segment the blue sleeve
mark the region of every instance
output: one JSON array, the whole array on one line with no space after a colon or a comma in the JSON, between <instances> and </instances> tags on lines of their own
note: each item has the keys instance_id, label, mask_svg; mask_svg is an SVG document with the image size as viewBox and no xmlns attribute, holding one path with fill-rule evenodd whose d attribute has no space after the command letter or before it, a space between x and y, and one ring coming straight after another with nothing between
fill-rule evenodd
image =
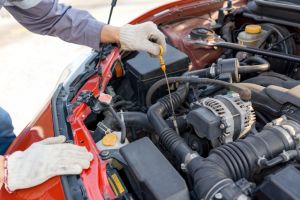
<instances>
[{"instance_id":1,"label":"blue sleeve","mask_svg":"<svg viewBox=\"0 0 300 200\"><path fill-rule=\"evenodd\" d=\"M88 46L95 49L99 49L100 39L100 35L102 28L104 24L98 21L88 13L88 12L72 8L71 6L67 6L63 4L59 4L57 0L39 0L39 2L35 5L33 7L24 9L17 5L5 6L5 7L14 17L17 21L25 27L32 32L37 33L42 35L46 35L55 36L60 38L65 41L77 44ZM22 0L25 2L28 0Z\"/></svg>"},{"instance_id":2,"label":"blue sleeve","mask_svg":"<svg viewBox=\"0 0 300 200\"><path fill-rule=\"evenodd\" d=\"M4 109L0 107L0 155L4 155L4 154L11 143L12 143L16 136L15 135L13 131L14 129L12 123L12 121L9 115Z\"/></svg>"}]
</instances>

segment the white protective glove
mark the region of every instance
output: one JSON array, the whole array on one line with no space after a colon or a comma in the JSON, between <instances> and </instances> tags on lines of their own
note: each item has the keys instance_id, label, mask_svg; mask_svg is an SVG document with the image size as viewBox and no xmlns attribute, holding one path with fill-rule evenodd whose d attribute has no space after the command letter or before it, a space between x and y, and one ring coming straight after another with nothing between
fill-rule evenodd
<instances>
[{"instance_id":1,"label":"white protective glove","mask_svg":"<svg viewBox=\"0 0 300 200\"><path fill-rule=\"evenodd\" d=\"M145 51L149 53L154 56L158 56L160 52L160 44L164 49L165 52L166 48L166 43L164 34L161 32L153 22L145 22L145 23L134 25L127 24L120 28L120 40L121 48L124 50L135 51L133 50L141 51Z\"/></svg>"},{"instance_id":2,"label":"white protective glove","mask_svg":"<svg viewBox=\"0 0 300 200\"><path fill-rule=\"evenodd\" d=\"M89 168L90 162L93 158L93 155L87 151L85 147L81 147L73 144L65 143L66 139L64 135L56 137L48 138L42 141L32 144L29 148L24 151L17 151L7 157L7 186L8 190L13 191L20 189L29 188L38 185L55 176L60 175L80 174L83 169Z\"/></svg>"}]
</instances>

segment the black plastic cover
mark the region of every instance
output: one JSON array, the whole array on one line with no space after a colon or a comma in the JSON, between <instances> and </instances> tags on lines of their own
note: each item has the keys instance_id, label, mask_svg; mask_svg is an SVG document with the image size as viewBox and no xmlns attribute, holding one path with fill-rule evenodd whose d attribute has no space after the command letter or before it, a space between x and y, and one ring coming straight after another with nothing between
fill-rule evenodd
<instances>
[{"instance_id":1,"label":"black plastic cover","mask_svg":"<svg viewBox=\"0 0 300 200\"><path fill-rule=\"evenodd\" d=\"M153 79L160 79L164 77L164 75L160 67L160 64L158 58L152 57L147 53L145 52L139 52L136 56L127 61L128 70L135 76L138 80L145 81ZM164 54L163 56L167 69L167 74L173 74L175 73L187 71L189 63L189 59L187 55L173 47L169 45L167 45L167 50Z\"/></svg>"},{"instance_id":2,"label":"black plastic cover","mask_svg":"<svg viewBox=\"0 0 300 200\"><path fill-rule=\"evenodd\" d=\"M274 200L299 200L300 198L300 192L299 188L300 182L300 171L293 166L289 165L283 169L273 175L270 175L262 184L259 188L258 193L258 195L259 199Z\"/></svg>"},{"instance_id":3,"label":"black plastic cover","mask_svg":"<svg viewBox=\"0 0 300 200\"><path fill-rule=\"evenodd\" d=\"M223 131L219 128L221 123L221 118L217 116L212 112L209 109L202 107L196 109L191 111L187 116L187 123L193 126L198 136L203 138L204 137L210 140L213 140L217 138L222 135Z\"/></svg>"},{"instance_id":4,"label":"black plastic cover","mask_svg":"<svg viewBox=\"0 0 300 200\"><path fill-rule=\"evenodd\" d=\"M130 81L132 87L134 91L137 98L137 102L142 106L145 106L145 97L148 90L155 82L164 78L164 75L161 69L160 64L158 58L152 57L146 52L139 52L132 58L131 58L125 62L126 67L129 73ZM166 72L169 77L175 76L179 76L183 73L187 71L190 61L187 55L175 48L167 44L167 50L163 56L166 66ZM165 89L163 86L158 96L163 96L167 94L164 93Z\"/></svg>"},{"instance_id":5,"label":"black plastic cover","mask_svg":"<svg viewBox=\"0 0 300 200\"><path fill-rule=\"evenodd\" d=\"M275 19L282 20L286 21L287 22L299 23L300 21L298 16L300 9L300 2L297 0L254 0L248 2L247 9L245 12L248 12L253 13L259 16L263 16ZM256 19L260 19L258 16Z\"/></svg>"},{"instance_id":6,"label":"black plastic cover","mask_svg":"<svg viewBox=\"0 0 300 200\"><path fill-rule=\"evenodd\" d=\"M128 164L128 171L130 175L131 182L140 199L151 200L184 200L189 199L189 194L188 189L185 182L178 172L174 168L156 147L151 141L150 139L145 137L131 143L120 149L120 153Z\"/></svg>"},{"instance_id":7,"label":"black plastic cover","mask_svg":"<svg viewBox=\"0 0 300 200\"><path fill-rule=\"evenodd\" d=\"M297 86L291 89L287 89L280 87L272 85L271 85L266 88L266 93L273 99L279 103L283 105L284 104L290 103L298 107L300 107L300 85Z\"/></svg>"}]
</instances>

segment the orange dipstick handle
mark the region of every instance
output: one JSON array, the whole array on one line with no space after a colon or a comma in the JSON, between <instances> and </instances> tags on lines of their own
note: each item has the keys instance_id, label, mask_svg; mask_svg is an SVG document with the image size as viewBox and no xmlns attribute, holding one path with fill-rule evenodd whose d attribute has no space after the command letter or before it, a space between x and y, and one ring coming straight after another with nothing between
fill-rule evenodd
<instances>
[{"instance_id":1,"label":"orange dipstick handle","mask_svg":"<svg viewBox=\"0 0 300 200\"><path fill-rule=\"evenodd\" d=\"M166 67L163 57L164 50L162 46L160 46L159 61L160 61L161 69L163 72L166 72Z\"/></svg>"}]
</instances>

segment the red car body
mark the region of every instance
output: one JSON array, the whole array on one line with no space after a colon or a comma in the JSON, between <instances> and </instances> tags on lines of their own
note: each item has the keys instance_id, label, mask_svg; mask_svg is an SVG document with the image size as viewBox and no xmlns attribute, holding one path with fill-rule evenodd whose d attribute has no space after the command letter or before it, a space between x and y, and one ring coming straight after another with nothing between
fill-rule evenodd
<instances>
[{"instance_id":1,"label":"red car body","mask_svg":"<svg viewBox=\"0 0 300 200\"><path fill-rule=\"evenodd\" d=\"M88 150L94 154L94 160L92 161L90 169L86 170L80 175L85 189L87 198L91 200L112 199L116 198L108 182L105 171L106 162L98 158L100 153L83 122L87 115L91 112L87 104L81 103L67 119L73 131L74 138L74 142L81 146L85 146ZM205 14L217 10L223 6L224 1L218 0L182 0L167 4L150 11L137 18L129 23L135 24L147 21L153 21L158 24L169 22L173 20L175 15L178 18L184 18L189 16ZM46 138L55 136L53 117L53 105L50 100L41 111L39 115L33 120L27 126L19 135L7 151L7 154L20 150L24 150L29 147L32 143L39 141ZM0 199L11 200L15 200L58 199L60 200L67 199L67 195L63 185L61 177L55 177L40 185L32 188L17 191L10 194L3 188L0 192ZM88 79L78 93L83 90L88 90L93 92L95 96L99 95L99 92L103 92L106 85L112 76L111 69L116 60L120 59L119 51L116 47L98 66L102 65L102 76L95 74ZM244 1L234 1L235 5L242 4ZM101 83L101 88L98 90L99 83Z\"/></svg>"}]
</instances>

